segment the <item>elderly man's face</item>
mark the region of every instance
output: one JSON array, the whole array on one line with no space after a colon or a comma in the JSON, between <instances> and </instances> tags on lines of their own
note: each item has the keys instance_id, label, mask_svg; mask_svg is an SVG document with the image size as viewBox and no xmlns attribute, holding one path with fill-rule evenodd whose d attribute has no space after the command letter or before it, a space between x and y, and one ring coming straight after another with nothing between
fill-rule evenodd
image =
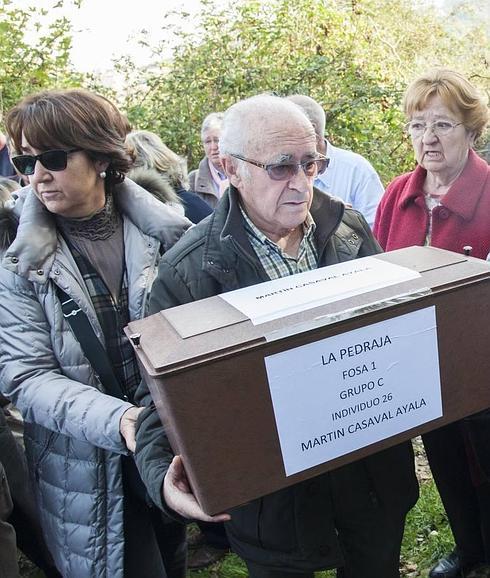
<instances>
[{"instance_id":1,"label":"elderly man's face","mask_svg":"<svg viewBox=\"0 0 490 578\"><path fill-rule=\"evenodd\" d=\"M204 132L202 139L205 155L214 166L217 170L222 171L223 169L220 161L219 146L219 139L221 132L221 128L213 127Z\"/></svg>"},{"instance_id":2,"label":"elderly man's face","mask_svg":"<svg viewBox=\"0 0 490 578\"><path fill-rule=\"evenodd\" d=\"M305 221L312 202L314 176L307 176L301 168L296 175L287 180L281 181L272 180L265 169L247 163L239 167L237 173L231 180L239 191L243 206L248 216L263 233L274 241L282 238ZM288 119L277 119L264 124L257 135L257 147L250 147L246 157L264 164L269 164L283 162L300 163L316 157L316 141L313 129L307 121L303 123L296 121L292 122Z\"/></svg>"}]
</instances>

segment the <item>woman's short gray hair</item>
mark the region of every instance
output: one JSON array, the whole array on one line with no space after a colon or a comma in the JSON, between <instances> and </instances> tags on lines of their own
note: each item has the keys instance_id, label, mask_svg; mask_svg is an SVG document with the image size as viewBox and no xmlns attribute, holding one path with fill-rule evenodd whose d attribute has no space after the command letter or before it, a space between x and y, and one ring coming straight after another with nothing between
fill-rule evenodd
<instances>
[{"instance_id":1,"label":"woman's short gray hair","mask_svg":"<svg viewBox=\"0 0 490 578\"><path fill-rule=\"evenodd\" d=\"M154 169L160 173L165 174L174 188L177 189L181 188L188 189L189 183L187 168L187 161L178 155L164 144L160 136L155 133L144 130L137 130L129 133L126 138L126 144L129 152L133 158L133 166L136 168L142 167L148 169Z\"/></svg>"},{"instance_id":2,"label":"woman's short gray hair","mask_svg":"<svg viewBox=\"0 0 490 578\"><path fill-rule=\"evenodd\" d=\"M214 129L221 130L223 122L224 114L223 112L213 112L206 116L202 124L201 129L201 140L205 141L204 140L204 136L207 131Z\"/></svg>"}]
</instances>

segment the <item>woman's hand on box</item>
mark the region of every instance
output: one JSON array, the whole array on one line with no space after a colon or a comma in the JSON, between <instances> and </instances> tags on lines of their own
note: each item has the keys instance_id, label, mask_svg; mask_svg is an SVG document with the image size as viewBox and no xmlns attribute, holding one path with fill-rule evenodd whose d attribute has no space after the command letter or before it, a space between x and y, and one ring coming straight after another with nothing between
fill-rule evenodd
<instances>
[{"instance_id":1,"label":"woman's hand on box","mask_svg":"<svg viewBox=\"0 0 490 578\"><path fill-rule=\"evenodd\" d=\"M182 460L180 456L175 456L164 479L163 492L164 499L168 507L180 515L186 518L208 522L222 522L230 520L230 515L225 513L211 516L204 512L198 503L191 489L187 478Z\"/></svg>"},{"instance_id":2,"label":"woman's hand on box","mask_svg":"<svg viewBox=\"0 0 490 578\"><path fill-rule=\"evenodd\" d=\"M124 412L121 417L119 426L120 432L125 441L127 448L130 452L134 453L136 445L135 435L136 431L136 424L139 414L143 411L143 407L139 407L133 406Z\"/></svg>"}]
</instances>

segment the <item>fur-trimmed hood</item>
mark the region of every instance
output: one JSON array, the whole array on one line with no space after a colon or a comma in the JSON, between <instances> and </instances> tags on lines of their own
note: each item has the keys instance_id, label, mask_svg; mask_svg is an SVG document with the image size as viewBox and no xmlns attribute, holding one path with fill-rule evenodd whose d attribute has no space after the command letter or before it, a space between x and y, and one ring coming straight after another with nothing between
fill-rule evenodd
<instances>
[{"instance_id":1,"label":"fur-trimmed hood","mask_svg":"<svg viewBox=\"0 0 490 578\"><path fill-rule=\"evenodd\" d=\"M154 169L150 168L138 167L129 171L127 175L129 178L151 194L164 204L168 204L184 213L182 202L172 186L169 179L163 174Z\"/></svg>"}]
</instances>

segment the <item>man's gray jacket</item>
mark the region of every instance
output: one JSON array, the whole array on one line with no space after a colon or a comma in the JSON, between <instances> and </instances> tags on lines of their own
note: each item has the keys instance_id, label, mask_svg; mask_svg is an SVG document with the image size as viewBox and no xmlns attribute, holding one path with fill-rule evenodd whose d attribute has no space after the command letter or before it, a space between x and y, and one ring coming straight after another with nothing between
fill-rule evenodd
<instances>
[{"instance_id":1,"label":"man's gray jacket","mask_svg":"<svg viewBox=\"0 0 490 578\"><path fill-rule=\"evenodd\" d=\"M207 157L205 157L200 161L198 169L197 168L189 173L189 190L195 192L200 197L213 209L215 208L219 200L218 194L215 190L215 186Z\"/></svg>"},{"instance_id":2,"label":"man's gray jacket","mask_svg":"<svg viewBox=\"0 0 490 578\"><path fill-rule=\"evenodd\" d=\"M329 473L286 488L230 511L232 518L226 525L233 550L244 559L280 570L308 571L342 565L342 557L335 530L328 478ZM221 200L214 213L188 232L163 258L151 293L150 312L157 311L269 280L247 238L238 204L238 192L232 186ZM345 499L362 509L365 500L378 504L397 517L408 511L416 501L418 493L411 446L408 442L345 467L352 469L352 478L361 478L367 494L360 496L346 490ZM320 267L379 253L380 249L363 217L355 210L345 209L341 202L315 190L311 213L316 224L315 237ZM161 427L155 408L151 405L141 416L137 433L136 461L152 499L164 509L161 492L164 476L172 457L170 447ZM152 403L147 388L143 383L137 394L142 405Z\"/></svg>"}]
</instances>

